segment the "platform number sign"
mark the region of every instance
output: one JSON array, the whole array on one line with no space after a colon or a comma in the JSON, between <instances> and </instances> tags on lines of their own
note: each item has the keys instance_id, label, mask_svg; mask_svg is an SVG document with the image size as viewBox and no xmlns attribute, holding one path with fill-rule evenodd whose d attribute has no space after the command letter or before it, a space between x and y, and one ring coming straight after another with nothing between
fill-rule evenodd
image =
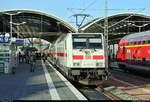
<instances>
[{"instance_id":1,"label":"platform number sign","mask_svg":"<svg viewBox=\"0 0 150 102\"><path fill-rule=\"evenodd\" d=\"M1 36L0 39L0 43L9 43L10 42L9 37L5 36Z\"/></svg>"}]
</instances>

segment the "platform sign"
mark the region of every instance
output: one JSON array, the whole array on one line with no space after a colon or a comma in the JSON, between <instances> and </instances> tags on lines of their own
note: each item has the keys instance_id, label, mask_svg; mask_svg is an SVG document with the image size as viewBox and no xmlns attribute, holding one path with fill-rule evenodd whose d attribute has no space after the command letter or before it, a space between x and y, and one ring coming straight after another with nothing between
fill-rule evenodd
<instances>
[{"instance_id":1,"label":"platform sign","mask_svg":"<svg viewBox=\"0 0 150 102\"><path fill-rule=\"evenodd\" d=\"M16 45L19 46L24 46L24 40L18 39L20 40L16 40Z\"/></svg>"},{"instance_id":2,"label":"platform sign","mask_svg":"<svg viewBox=\"0 0 150 102\"><path fill-rule=\"evenodd\" d=\"M10 37L5 36L1 36L0 39L0 43L9 43L10 41Z\"/></svg>"}]
</instances>

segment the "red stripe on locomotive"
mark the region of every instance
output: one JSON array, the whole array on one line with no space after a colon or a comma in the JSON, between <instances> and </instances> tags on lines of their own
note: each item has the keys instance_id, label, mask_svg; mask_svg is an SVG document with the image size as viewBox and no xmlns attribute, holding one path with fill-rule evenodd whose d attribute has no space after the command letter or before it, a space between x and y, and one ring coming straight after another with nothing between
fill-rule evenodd
<instances>
[{"instance_id":1,"label":"red stripe on locomotive","mask_svg":"<svg viewBox=\"0 0 150 102\"><path fill-rule=\"evenodd\" d=\"M102 56L104 55L93 55L93 59L100 59L100 60L105 58Z\"/></svg>"},{"instance_id":2,"label":"red stripe on locomotive","mask_svg":"<svg viewBox=\"0 0 150 102\"><path fill-rule=\"evenodd\" d=\"M79 60L83 60L83 55L73 55L73 59L76 60L81 59Z\"/></svg>"}]
</instances>

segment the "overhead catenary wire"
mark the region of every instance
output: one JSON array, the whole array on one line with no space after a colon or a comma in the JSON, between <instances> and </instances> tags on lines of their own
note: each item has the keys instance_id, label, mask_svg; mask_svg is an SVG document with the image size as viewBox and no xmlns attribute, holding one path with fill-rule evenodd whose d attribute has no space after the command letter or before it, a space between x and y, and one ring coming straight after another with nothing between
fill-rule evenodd
<instances>
[{"instance_id":1,"label":"overhead catenary wire","mask_svg":"<svg viewBox=\"0 0 150 102\"><path fill-rule=\"evenodd\" d=\"M93 11L97 10L95 11L101 11L102 9L102 11L106 9L104 8L94 8L90 9L86 8L69 8L67 9L73 10L86 11L86 10L91 11L89 10ZM146 8L111 8L113 9L108 9L106 10L113 11L121 11L126 10L124 11L128 10L127 11L131 10L144 9Z\"/></svg>"},{"instance_id":2,"label":"overhead catenary wire","mask_svg":"<svg viewBox=\"0 0 150 102\"><path fill-rule=\"evenodd\" d=\"M73 10L73 8L67 8L67 10L69 10L73 13L74 13L73 15L69 17L69 18L73 16L76 18L76 26L78 26L78 29L83 23L85 18L88 17L89 15L87 17L87 14L83 15L82 13L85 11L87 10L85 9L87 9L93 5L96 1L97 0L94 0L94 1L90 3L87 7L77 15L74 15L76 14ZM78 16L82 16L83 17L81 23L79 25L78 23L77 19L78 21L77 17L78 19ZM82 15L79 15L80 14Z\"/></svg>"},{"instance_id":3,"label":"overhead catenary wire","mask_svg":"<svg viewBox=\"0 0 150 102\"><path fill-rule=\"evenodd\" d=\"M140 10L136 12L125 18L118 22L117 22L114 24L110 26L108 26L108 28L112 28L111 27L116 25L130 18L136 14L146 9L144 8L139 8ZM99 22L95 22L94 24L104 29L104 27L99 24L97 23ZM90 18L91 16L94 20L95 19L94 16L90 15ZM136 11L138 9L137 7ZM128 10L130 10L129 8ZM134 9L135 11L135 8ZM109 10L109 9L108 8L108 10ZM102 17L101 16L101 18L102 18ZM87 19L87 18L86 17L86 19Z\"/></svg>"}]
</instances>

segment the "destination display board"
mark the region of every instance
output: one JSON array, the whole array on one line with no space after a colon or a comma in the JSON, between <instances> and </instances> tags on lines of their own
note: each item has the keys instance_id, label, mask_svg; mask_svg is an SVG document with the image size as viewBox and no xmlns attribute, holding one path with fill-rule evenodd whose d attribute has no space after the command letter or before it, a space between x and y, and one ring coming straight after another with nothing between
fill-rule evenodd
<instances>
[{"instance_id":1,"label":"destination display board","mask_svg":"<svg viewBox=\"0 0 150 102\"><path fill-rule=\"evenodd\" d=\"M24 40L20 39L19 39L17 40L16 41L16 45L19 46L24 46Z\"/></svg>"}]
</instances>

